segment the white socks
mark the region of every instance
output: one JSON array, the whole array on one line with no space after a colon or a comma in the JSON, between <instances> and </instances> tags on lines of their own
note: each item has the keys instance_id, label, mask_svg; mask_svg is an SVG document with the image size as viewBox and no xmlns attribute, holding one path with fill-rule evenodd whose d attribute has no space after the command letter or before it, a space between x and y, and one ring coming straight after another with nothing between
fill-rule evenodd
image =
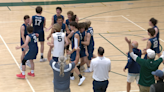
<instances>
[{"instance_id":1,"label":"white socks","mask_svg":"<svg viewBox=\"0 0 164 92\"><path fill-rule=\"evenodd\" d=\"M22 71L22 75L25 75L25 71Z\"/></svg>"},{"instance_id":2,"label":"white socks","mask_svg":"<svg viewBox=\"0 0 164 92\"><path fill-rule=\"evenodd\" d=\"M41 53L41 56L43 56L43 53Z\"/></svg>"},{"instance_id":3,"label":"white socks","mask_svg":"<svg viewBox=\"0 0 164 92\"><path fill-rule=\"evenodd\" d=\"M34 70L31 70L32 75L34 72Z\"/></svg>"}]
</instances>

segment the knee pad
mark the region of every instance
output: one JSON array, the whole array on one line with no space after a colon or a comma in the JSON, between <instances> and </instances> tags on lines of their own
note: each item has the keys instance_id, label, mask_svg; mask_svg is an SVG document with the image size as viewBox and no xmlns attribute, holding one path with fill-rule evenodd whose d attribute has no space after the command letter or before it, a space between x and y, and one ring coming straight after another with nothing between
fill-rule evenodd
<instances>
[{"instance_id":1,"label":"knee pad","mask_svg":"<svg viewBox=\"0 0 164 92\"><path fill-rule=\"evenodd\" d=\"M22 61L22 65L26 65L25 64L27 60L23 59Z\"/></svg>"}]
</instances>

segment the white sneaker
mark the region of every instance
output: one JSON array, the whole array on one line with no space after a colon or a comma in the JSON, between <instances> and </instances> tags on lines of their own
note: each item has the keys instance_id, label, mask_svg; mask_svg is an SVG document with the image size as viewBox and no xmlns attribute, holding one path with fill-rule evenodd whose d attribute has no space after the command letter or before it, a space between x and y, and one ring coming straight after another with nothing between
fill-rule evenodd
<instances>
[{"instance_id":1,"label":"white sneaker","mask_svg":"<svg viewBox=\"0 0 164 92\"><path fill-rule=\"evenodd\" d=\"M88 73L91 72L90 69L91 68L88 68L84 71Z\"/></svg>"},{"instance_id":2,"label":"white sneaker","mask_svg":"<svg viewBox=\"0 0 164 92\"><path fill-rule=\"evenodd\" d=\"M48 60L45 58L42 59L40 59L40 62L44 62Z\"/></svg>"},{"instance_id":3,"label":"white sneaker","mask_svg":"<svg viewBox=\"0 0 164 92\"><path fill-rule=\"evenodd\" d=\"M20 65L20 70L22 70L22 62Z\"/></svg>"},{"instance_id":4,"label":"white sneaker","mask_svg":"<svg viewBox=\"0 0 164 92\"><path fill-rule=\"evenodd\" d=\"M84 82L85 78L83 75L81 79L80 77L80 81L78 85L79 86Z\"/></svg>"},{"instance_id":5,"label":"white sneaker","mask_svg":"<svg viewBox=\"0 0 164 92\"><path fill-rule=\"evenodd\" d=\"M76 78L73 76L71 77L70 75L70 80L74 80Z\"/></svg>"},{"instance_id":6,"label":"white sneaker","mask_svg":"<svg viewBox=\"0 0 164 92\"><path fill-rule=\"evenodd\" d=\"M29 60L27 60L26 63L26 65L30 67L31 69L31 65Z\"/></svg>"}]
</instances>

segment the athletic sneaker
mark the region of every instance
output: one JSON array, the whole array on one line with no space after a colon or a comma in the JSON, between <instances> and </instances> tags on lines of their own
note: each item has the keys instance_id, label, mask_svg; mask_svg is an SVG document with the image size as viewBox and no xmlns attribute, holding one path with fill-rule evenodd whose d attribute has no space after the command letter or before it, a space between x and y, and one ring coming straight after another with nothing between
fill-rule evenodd
<instances>
[{"instance_id":1,"label":"athletic sneaker","mask_svg":"<svg viewBox=\"0 0 164 92\"><path fill-rule=\"evenodd\" d=\"M29 60L27 60L26 63L26 65L30 67L31 69L31 65Z\"/></svg>"},{"instance_id":2,"label":"athletic sneaker","mask_svg":"<svg viewBox=\"0 0 164 92\"><path fill-rule=\"evenodd\" d=\"M15 75L19 78L20 78L24 79L25 77L26 76L21 74L23 73Z\"/></svg>"},{"instance_id":3,"label":"athletic sneaker","mask_svg":"<svg viewBox=\"0 0 164 92\"><path fill-rule=\"evenodd\" d=\"M74 80L76 78L73 76L71 77L70 75L70 80Z\"/></svg>"},{"instance_id":4,"label":"athletic sneaker","mask_svg":"<svg viewBox=\"0 0 164 92\"><path fill-rule=\"evenodd\" d=\"M79 86L84 82L85 78L83 75L81 79L80 77L80 81L78 85Z\"/></svg>"},{"instance_id":5,"label":"athletic sneaker","mask_svg":"<svg viewBox=\"0 0 164 92\"><path fill-rule=\"evenodd\" d=\"M42 59L40 59L40 62L44 62L48 60L45 58Z\"/></svg>"},{"instance_id":6,"label":"athletic sneaker","mask_svg":"<svg viewBox=\"0 0 164 92\"><path fill-rule=\"evenodd\" d=\"M36 75L33 73L29 72L28 75L34 77Z\"/></svg>"},{"instance_id":7,"label":"athletic sneaker","mask_svg":"<svg viewBox=\"0 0 164 92\"><path fill-rule=\"evenodd\" d=\"M90 73L90 71L91 73L90 68L87 68L85 71L85 72Z\"/></svg>"}]
</instances>

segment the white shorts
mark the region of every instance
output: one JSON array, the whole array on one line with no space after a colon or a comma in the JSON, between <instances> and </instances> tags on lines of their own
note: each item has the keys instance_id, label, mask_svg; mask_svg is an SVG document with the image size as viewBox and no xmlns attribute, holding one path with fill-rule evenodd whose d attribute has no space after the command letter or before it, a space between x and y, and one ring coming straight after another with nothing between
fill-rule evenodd
<instances>
[{"instance_id":1,"label":"white shorts","mask_svg":"<svg viewBox=\"0 0 164 92\"><path fill-rule=\"evenodd\" d=\"M134 82L135 79L137 84L138 84L139 78L139 74L128 73L127 80L127 82L131 83Z\"/></svg>"}]
</instances>

